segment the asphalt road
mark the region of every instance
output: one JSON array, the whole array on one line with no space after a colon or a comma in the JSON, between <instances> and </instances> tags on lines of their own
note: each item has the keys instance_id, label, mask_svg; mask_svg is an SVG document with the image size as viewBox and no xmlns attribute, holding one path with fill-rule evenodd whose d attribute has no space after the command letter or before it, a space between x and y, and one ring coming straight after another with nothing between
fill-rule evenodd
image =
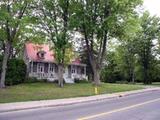
<instances>
[{"instance_id":1,"label":"asphalt road","mask_svg":"<svg viewBox=\"0 0 160 120\"><path fill-rule=\"evenodd\" d=\"M77 104L64 106L56 107L41 108L29 110L25 110L10 112L0 113L0 120L160 120L160 90L158 91L152 91L139 94L110 99L86 103Z\"/></svg>"}]
</instances>

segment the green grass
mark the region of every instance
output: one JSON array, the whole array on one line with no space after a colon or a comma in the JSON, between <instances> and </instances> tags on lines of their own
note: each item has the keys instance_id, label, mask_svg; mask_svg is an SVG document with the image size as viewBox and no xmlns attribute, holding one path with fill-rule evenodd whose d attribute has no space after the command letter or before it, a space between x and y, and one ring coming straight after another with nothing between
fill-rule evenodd
<instances>
[{"instance_id":1,"label":"green grass","mask_svg":"<svg viewBox=\"0 0 160 120\"><path fill-rule=\"evenodd\" d=\"M150 86L160 87L160 82L152 82L152 84L150 84L146 85L141 82L142 83L136 83L136 85L137 85Z\"/></svg>"},{"instance_id":2,"label":"green grass","mask_svg":"<svg viewBox=\"0 0 160 120\"><path fill-rule=\"evenodd\" d=\"M151 85L153 86L160 87L160 82L153 82Z\"/></svg>"},{"instance_id":3,"label":"green grass","mask_svg":"<svg viewBox=\"0 0 160 120\"><path fill-rule=\"evenodd\" d=\"M22 84L14 86L8 87L5 89L0 90L0 103L18 102L21 101L29 101L40 100L53 99L68 98L72 97L87 96L94 95L94 87L93 85L89 83L71 84L65 84L64 88L59 88L56 84L50 83L28 83L26 84ZM127 91L140 89L144 88L140 85L115 84L103 83L98 89L100 94Z\"/></svg>"}]
</instances>

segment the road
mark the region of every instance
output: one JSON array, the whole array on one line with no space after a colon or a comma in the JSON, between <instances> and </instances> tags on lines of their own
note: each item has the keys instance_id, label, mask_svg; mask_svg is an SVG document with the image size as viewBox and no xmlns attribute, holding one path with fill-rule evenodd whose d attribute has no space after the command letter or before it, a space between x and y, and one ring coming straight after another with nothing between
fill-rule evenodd
<instances>
[{"instance_id":1,"label":"road","mask_svg":"<svg viewBox=\"0 0 160 120\"><path fill-rule=\"evenodd\" d=\"M160 120L160 90L156 90L158 91L143 92L145 93L131 95L127 96L109 99L91 102L86 103L82 103L71 105L55 107L42 108L26 110L16 111L10 112L0 113L0 120Z\"/></svg>"}]
</instances>

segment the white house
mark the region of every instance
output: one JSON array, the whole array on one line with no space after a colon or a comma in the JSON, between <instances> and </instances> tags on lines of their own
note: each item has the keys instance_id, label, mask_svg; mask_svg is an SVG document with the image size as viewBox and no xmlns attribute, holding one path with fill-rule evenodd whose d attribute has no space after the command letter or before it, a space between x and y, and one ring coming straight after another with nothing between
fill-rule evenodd
<instances>
[{"instance_id":1,"label":"white house","mask_svg":"<svg viewBox=\"0 0 160 120\"><path fill-rule=\"evenodd\" d=\"M55 61L55 56L53 52L53 51L50 50L49 45L45 44L34 44L29 42L25 44L24 51L24 58L23 58L27 67L27 72L29 77L35 77L38 79L46 79L49 81L53 81L58 80L58 74L57 76L58 69L57 65ZM86 72L86 64L82 64L79 59L75 59L69 64L65 68L65 70L63 76L65 82L68 83L74 83L74 79L76 78L80 80L85 79L87 79Z\"/></svg>"}]
</instances>

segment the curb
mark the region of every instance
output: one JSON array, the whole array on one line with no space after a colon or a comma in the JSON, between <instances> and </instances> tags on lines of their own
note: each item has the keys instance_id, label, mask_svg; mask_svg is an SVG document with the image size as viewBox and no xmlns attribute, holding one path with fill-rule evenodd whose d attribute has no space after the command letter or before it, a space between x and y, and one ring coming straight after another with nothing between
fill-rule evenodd
<instances>
[{"instance_id":1,"label":"curb","mask_svg":"<svg viewBox=\"0 0 160 120\"><path fill-rule=\"evenodd\" d=\"M106 94L91 96L85 97L69 98L64 99L48 100L32 101L24 102L8 103L0 104L0 113L4 113L7 112L23 110L32 109L43 108L50 107L63 106L75 104L82 103L97 101L108 99L110 99L118 97L122 97L136 94L140 94L142 93L156 91L160 90L159 86L154 88L150 88L139 90L129 91L125 92L121 92L110 94Z\"/></svg>"}]
</instances>

